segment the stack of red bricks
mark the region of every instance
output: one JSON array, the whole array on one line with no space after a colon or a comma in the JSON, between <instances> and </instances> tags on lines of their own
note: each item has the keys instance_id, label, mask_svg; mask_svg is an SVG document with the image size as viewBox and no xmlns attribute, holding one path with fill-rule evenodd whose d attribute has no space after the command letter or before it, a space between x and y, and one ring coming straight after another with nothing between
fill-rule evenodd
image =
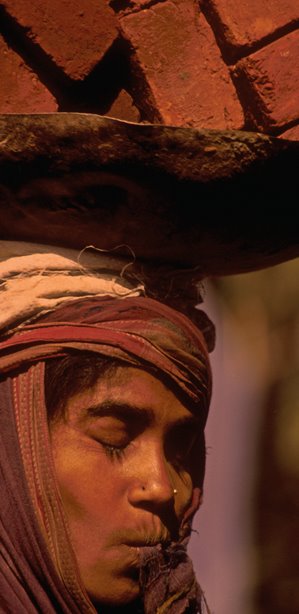
<instances>
[{"instance_id":1,"label":"stack of red bricks","mask_svg":"<svg viewBox=\"0 0 299 614\"><path fill-rule=\"evenodd\" d=\"M130 121L155 122L178 126L191 126L199 128L259 130L270 134L299 139L299 0L196 0L57 0L0 0L0 58L1 64L0 113L38 113L58 111L94 112Z\"/></svg>"}]
</instances>

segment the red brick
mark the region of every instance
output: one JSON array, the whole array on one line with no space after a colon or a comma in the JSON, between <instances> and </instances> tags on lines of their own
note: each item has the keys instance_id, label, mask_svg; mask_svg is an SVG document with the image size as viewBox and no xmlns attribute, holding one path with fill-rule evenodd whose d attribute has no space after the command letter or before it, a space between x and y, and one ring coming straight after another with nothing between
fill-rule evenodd
<instances>
[{"instance_id":1,"label":"red brick","mask_svg":"<svg viewBox=\"0 0 299 614\"><path fill-rule=\"evenodd\" d=\"M200 14L192 0L178 0L172 2L168 1L156 4L147 9L120 18L123 34L129 41L134 51L133 64L135 71L134 95L139 107L151 121L157 121L178 126L183 125L220 129L241 127L243 123L242 110L227 68L222 59L212 31L202 14Z\"/></svg>"},{"instance_id":2,"label":"red brick","mask_svg":"<svg viewBox=\"0 0 299 614\"><path fill-rule=\"evenodd\" d=\"M257 128L280 128L299 119L299 90L298 86L299 72L299 29L238 62L234 71L243 94L244 108L247 104L247 111L253 117Z\"/></svg>"},{"instance_id":3,"label":"red brick","mask_svg":"<svg viewBox=\"0 0 299 614\"><path fill-rule=\"evenodd\" d=\"M52 95L38 79L36 75L25 65L23 61L15 52L8 48L2 37L0 36L1 74L0 93L0 113L18 113L53 112L57 111L57 103Z\"/></svg>"},{"instance_id":4,"label":"red brick","mask_svg":"<svg viewBox=\"0 0 299 614\"><path fill-rule=\"evenodd\" d=\"M0 6L4 7L9 15L22 27L26 29L26 35L41 47L57 66L61 68L69 77L75 80L80 80L86 77L110 47L117 36L116 17L105 0L65 0L50 0L46 2L39 0L0 0Z\"/></svg>"},{"instance_id":5,"label":"red brick","mask_svg":"<svg viewBox=\"0 0 299 614\"><path fill-rule=\"evenodd\" d=\"M299 124L291 128L282 134L281 133L280 138L291 140L299 141Z\"/></svg>"},{"instance_id":6,"label":"red brick","mask_svg":"<svg viewBox=\"0 0 299 614\"><path fill-rule=\"evenodd\" d=\"M122 14L122 15L131 13L148 7L153 3L152 0L127 0L127 2L120 2L120 3L116 0L112 0L110 3L111 7L113 8ZM121 6L121 8L117 7Z\"/></svg>"},{"instance_id":7,"label":"red brick","mask_svg":"<svg viewBox=\"0 0 299 614\"><path fill-rule=\"evenodd\" d=\"M132 122L140 123L140 113L134 104L133 100L126 90L121 90L118 96L107 113L106 114L107 116Z\"/></svg>"},{"instance_id":8,"label":"red brick","mask_svg":"<svg viewBox=\"0 0 299 614\"><path fill-rule=\"evenodd\" d=\"M290 24L294 25L299 22L299 0L199 0L203 10L210 19L225 45L234 48L250 47L263 39L273 35L281 29Z\"/></svg>"}]
</instances>

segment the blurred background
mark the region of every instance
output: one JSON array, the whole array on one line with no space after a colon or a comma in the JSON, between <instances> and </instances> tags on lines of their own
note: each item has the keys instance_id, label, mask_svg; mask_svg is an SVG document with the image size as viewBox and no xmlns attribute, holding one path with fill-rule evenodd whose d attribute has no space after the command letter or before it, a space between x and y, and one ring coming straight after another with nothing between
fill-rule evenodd
<instances>
[{"instance_id":1,"label":"blurred background","mask_svg":"<svg viewBox=\"0 0 299 614\"><path fill-rule=\"evenodd\" d=\"M211 410L207 428L207 469L205 483L204 503L196 518L190 548L198 577L213 614L299 614L299 608L299 348L299 259L254 273L214 279L205 285L204 308L216 324L217 344L212 356L214 379L214 389Z\"/></svg>"}]
</instances>

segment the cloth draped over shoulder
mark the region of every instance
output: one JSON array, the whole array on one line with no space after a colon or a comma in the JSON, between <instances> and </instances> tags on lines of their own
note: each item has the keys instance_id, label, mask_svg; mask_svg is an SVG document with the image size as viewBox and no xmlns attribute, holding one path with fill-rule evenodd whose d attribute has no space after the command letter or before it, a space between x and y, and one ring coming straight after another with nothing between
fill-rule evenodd
<instances>
[{"instance_id":1,"label":"cloth draped over shoulder","mask_svg":"<svg viewBox=\"0 0 299 614\"><path fill-rule=\"evenodd\" d=\"M190 400L205 422L211 394L211 373L208 356L208 346L212 325L203 313L201 331L182 314L146 296L142 283L131 284L116 271L116 263L100 257L96 263L84 267L68 254L42 252L22 256L22 247L15 246L10 259L0 262L0 297L1 301L0 328L0 425L1 495L0 526L1 535L0 554L0 605L6 613L61 612L95 612L81 581L56 480L49 437L44 389L45 362L69 352L87 351L111 357L129 365L153 369L172 381ZM193 516L200 503L200 483L195 483L192 501L183 521L180 543L171 545L167 552L158 547L145 549L140 561L141 567L140 580L145 614L163 613L178 614L207 611L203 594L195 579L192 564L185 552ZM3 245L0 241L0 261Z\"/></svg>"}]
</instances>

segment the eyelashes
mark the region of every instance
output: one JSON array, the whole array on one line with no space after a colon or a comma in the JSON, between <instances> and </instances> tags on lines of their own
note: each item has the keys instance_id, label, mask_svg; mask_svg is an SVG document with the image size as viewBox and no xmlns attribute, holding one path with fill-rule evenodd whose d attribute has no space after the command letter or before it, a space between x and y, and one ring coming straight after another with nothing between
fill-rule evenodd
<instances>
[{"instance_id":1,"label":"eyelashes","mask_svg":"<svg viewBox=\"0 0 299 614\"><path fill-rule=\"evenodd\" d=\"M197 439L197 435L190 431L190 427L169 433L163 444L165 461L171 465L178 474L184 474L185 471L190 471L190 463L192 463L192 453ZM92 438L97 442L107 458L112 461L117 461L122 462L131 446L134 442L138 440L132 433L121 431L119 429L114 432L105 430L92 434Z\"/></svg>"},{"instance_id":2,"label":"eyelashes","mask_svg":"<svg viewBox=\"0 0 299 614\"><path fill-rule=\"evenodd\" d=\"M105 454L110 460L115 461L120 461L124 458L129 444L127 443L120 445L115 445L106 443L98 440ZM177 473L185 472L183 471L186 470L187 460L189 453L173 454L173 458L168 460L171 464Z\"/></svg>"},{"instance_id":3,"label":"eyelashes","mask_svg":"<svg viewBox=\"0 0 299 614\"><path fill-rule=\"evenodd\" d=\"M122 446L117 446L101 442L99 442L108 458L112 460L122 460L125 454L126 450L127 444Z\"/></svg>"}]
</instances>

